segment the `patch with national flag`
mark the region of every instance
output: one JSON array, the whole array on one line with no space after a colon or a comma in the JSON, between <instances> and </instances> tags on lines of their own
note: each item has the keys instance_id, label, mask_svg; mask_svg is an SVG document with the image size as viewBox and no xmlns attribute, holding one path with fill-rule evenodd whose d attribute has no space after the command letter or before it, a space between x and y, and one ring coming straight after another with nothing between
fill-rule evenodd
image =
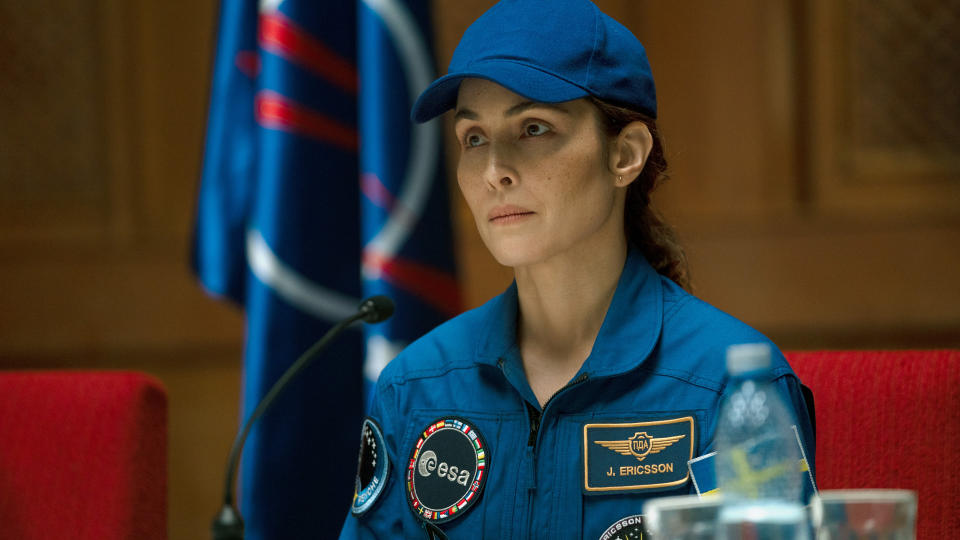
<instances>
[{"instance_id":1,"label":"patch with national flag","mask_svg":"<svg viewBox=\"0 0 960 540\"><path fill-rule=\"evenodd\" d=\"M695 441L695 424L693 415L663 419L585 424L583 428L583 445L584 491L588 494L631 491L656 491L674 488L687 482L689 477L687 462L692 458Z\"/></svg>"},{"instance_id":2,"label":"patch with national flag","mask_svg":"<svg viewBox=\"0 0 960 540\"><path fill-rule=\"evenodd\" d=\"M483 436L470 421L457 417L444 417L433 422L423 430L411 452L406 475L406 492L410 508L419 519L436 524L448 522L463 514L479 500L488 475L490 455Z\"/></svg>"},{"instance_id":3,"label":"patch with national flag","mask_svg":"<svg viewBox=\"0 0 960 540\"><path fill-rule=\"evenodd\" d=\"M720 494L715 473L715 458L718 452L711 452L689 461L688 466L695 489L699 497ZM811 495L817 492L816 486L799 433L797 426L793 425L791 431L799 447L800 459L796 471L802 476L801 483L804 492L802 497L807 501ZM751 470L747 464L744 474L751 477L755 481L764 481L765 471Z\"/></svg>"}]
</instances>

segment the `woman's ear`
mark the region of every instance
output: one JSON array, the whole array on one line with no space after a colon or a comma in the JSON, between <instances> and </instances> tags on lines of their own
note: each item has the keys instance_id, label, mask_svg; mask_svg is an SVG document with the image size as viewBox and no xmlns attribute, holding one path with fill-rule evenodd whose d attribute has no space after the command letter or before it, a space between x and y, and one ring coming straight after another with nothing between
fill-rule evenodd
<instances>
[{"instance_id":1,"label":"woman's ear","mask_svg":"<svg viewBox=\"0 0 960 540\"><path fill-rule=\"evenodd\" d=\"M639 121L634 121L624 127L616 137L611 141L612 147L609 156L609 168L617 178L616 183L618 187L626 187L638 177L652 148L653 142L652 136L647 125Z\"/></svg>"}]
</instances>

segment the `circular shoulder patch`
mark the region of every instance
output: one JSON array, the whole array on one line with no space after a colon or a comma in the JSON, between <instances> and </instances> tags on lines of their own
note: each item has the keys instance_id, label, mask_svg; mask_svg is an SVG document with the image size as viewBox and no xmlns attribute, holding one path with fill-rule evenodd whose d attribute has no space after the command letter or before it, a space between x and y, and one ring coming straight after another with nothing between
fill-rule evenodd
<instances>
[{"instance_id":1,"label":"circular shoulder patch","mask_svg":"<svg viewBox=\"0 0 960 540\"><path fill-rule=\"evenodd\" d=\"M479 500L486 481L489 468L490 456L483 436L468 420L456 417L445 417L435 421L425 428L412 449L406 473L406 488L408 503L415 514L421 519L434 524L445 523L458 517Z\"/></svg>"},{"instance_id":2,"label":"circular shoulder patch","mask_svg":"<svg viewBox=\"0 0 960 540\"><path fill-rule=\"evenodd\" d=\"M374 420L368 417L363 422L361 437L361 442L354 496L350 511L355 515L360 515L369 510L382 492L387 480L389 472L389 459L381 430Z\"/></svg>"},{"instance_id":3,"label":"circular shoulder patch","mask_svg":"<svg viewBox=\"0 0 960 540\"><path fill-rule=\"evenodd\" d=\"M599 540L640 540L643 538L642 515L632 515L621 519L614 523L601 535Z\"/></svg>"}]
</instances>

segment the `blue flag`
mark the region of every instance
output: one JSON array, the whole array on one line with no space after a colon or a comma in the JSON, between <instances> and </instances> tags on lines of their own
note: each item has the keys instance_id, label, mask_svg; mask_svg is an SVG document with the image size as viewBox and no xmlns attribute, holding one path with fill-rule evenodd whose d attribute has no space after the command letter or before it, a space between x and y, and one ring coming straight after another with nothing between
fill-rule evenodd
<instances>
[{"instance_id":1,"label":"blue flag","mask_svg":"<svg viewBox=\"0 0 960 540\"><path fill-rule=\"evenodd\" d=\"M347 512L353 490L364 398L364 372L370 382L399 348L460 309L451 255L448 197L440 175L442 167L437 126L413 127L406 118L413 98L432 76L428 41L427 2L407 3L396 0L366 0L360 3L301 0L248 0L222 3L193 256L195 269L208 292L240 303L246 311L242 415L245 419L285 369L335 322L355 311L362 294L389 294L398 306L392 322L369 329L365 369L362 330L350 330L293 383L252 431L242 455L239 499L248 539L321 537L339 526ZM358 77L357 44L363 56Z\"/></svg>"},{"instance_id":2,"label":"blue flag","mask_svg":"<svg viewBox=\"0 0 960 540\"><path fill-rule=\"evenodd\" d=\"M396 315L384 324L366 327L367 341L365 375L368 383L375 381L382 367L411 341L460 311L460 298L453 265L448 192L444 181L439 119L420 125L410 124L409 113L413 102L435 77L430 42L429 1L362 0L359 13L360 119L362 145L361 152L361 174L364 295L385 294L397 301Z\"/></svg>"}]
</instances>

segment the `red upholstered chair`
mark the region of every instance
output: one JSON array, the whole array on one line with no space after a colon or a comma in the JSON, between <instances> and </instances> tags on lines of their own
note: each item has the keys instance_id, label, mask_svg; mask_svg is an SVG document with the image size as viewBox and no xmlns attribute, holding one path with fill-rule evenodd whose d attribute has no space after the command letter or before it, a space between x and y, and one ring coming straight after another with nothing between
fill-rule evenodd
<instances>
[{"instance_id":1,"label":"red upholstered chair","mask_svg":"<svg viewBox=\"0 0 960 540\"><path fill-rule=\"evenodd\" d=\"M812 388L816 410L816 463L817 481L819 489L866 488L900 488L918 492L917 538L922 539L956 538L960 533L960 377L960 351L885 351L881 352L796 352L787 354L788 360L804 384Z\"/></svg>"},{"instance_id":2,"label":"red upholstered chair","mask_svg":"<svg viewBox=\"0 0 960 540\"><path fill-rule=\"evenodd\" d=\"M73 539L88 540L149 540L166 538L166 392L157 380L144 374L117 372L49 372L0 372L0 538L23 540Z\"/></svg>"}]
</instances>

